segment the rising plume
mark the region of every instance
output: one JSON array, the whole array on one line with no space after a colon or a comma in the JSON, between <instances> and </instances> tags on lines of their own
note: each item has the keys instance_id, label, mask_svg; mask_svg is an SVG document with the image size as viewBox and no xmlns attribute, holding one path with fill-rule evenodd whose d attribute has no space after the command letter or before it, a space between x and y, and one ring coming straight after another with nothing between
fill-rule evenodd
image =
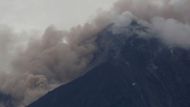
<instances>
[{"instance_id":1,"label":"rising plume","mask_svg":"<svg viewBox=\"0 0 190 107\"><path fill-rule=\"evenodd\" d=\"M95 18L85 24L76 26L72 28L68 31L63 30L59 30L55 27L51 26L46 29L42 35L32 36L28 39L23 37L20 33L15 33L14 30L9 27L5 26L0 26L0 84L0 92L4 93L11 96L13 100L12 103L19 107L22 107L30 103L46 93L51 90L62 84L65 84L82 75L88 71L90 61L93 57L93 53L97 50L95 41L98 36L98 33L111 24L116 25L112 32L120 32L119 28L123 26L127 25L133 20L135 20L147 27L156 34L151 36L161 39L167 46L175 47L190 48L190 14L187 13L190 11L190 0L118 0L109 11L103 11L99 12Z\"/></svg>"}]
</instances>

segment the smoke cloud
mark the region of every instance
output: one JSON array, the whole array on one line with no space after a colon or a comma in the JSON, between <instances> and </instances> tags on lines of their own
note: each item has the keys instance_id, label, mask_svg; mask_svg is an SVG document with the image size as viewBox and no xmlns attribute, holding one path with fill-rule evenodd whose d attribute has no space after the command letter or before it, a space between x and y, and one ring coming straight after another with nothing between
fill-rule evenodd
<instances>
[{"instance_id":1,"label":"smoke cloud","mask_svg":"<svg viewBox=\"0 0 190 107\"><path fill-rule=\"evenodd\" d=\"M158 33L157 37L162 39L164 43L165 43L171 46L171 47L176 46L178 47L189 48L190 32L190 24L189 26L190 20L190 15L186 13L190 10L190 1L188 0L121 0L117 2L116 2L112 10L116 13L122 14L123 13L127 11L131 13L136 17L138 21L141 20L140 22L144 22L140 24L144 24L150 28L157 33ZM128 18L123 18L126 19Z\"/></svg>"},{"instance_id":2,"label":"smoke cloud","mask_svg":"<svg viewBox=\"0 0 190 107\"><path fill-rule=\"evenodd\" d=\"M62 84L65 84L82 75L87 71L88 65L92 58L93 58L93 54L96 50L96 46L95 41L98 33L110 24L114 24L114 29L112 29L114 33L121 32L121 27L128 25L132 20L136 20L145 26L149 27L156 35L152 36L162 40L163 42L172 47L190 48L190 14L187 13L190 11L190 0L120 0L115 3L110 11L102 11L98 13L97 17L83 25L81 25L71 28L70 31L59 30L53 26L48 27L42 35L32 36L35 34L30 34L32 35L30 39L23 37L23 34L16 33L10 28L6 26L0 26L0 92L4 93L13 97L12 99L14 99L11 103L18 107L23 107L35 100L49 91ZM1 103L0 107L3 106Z\"/></svg>"}]
</instances>

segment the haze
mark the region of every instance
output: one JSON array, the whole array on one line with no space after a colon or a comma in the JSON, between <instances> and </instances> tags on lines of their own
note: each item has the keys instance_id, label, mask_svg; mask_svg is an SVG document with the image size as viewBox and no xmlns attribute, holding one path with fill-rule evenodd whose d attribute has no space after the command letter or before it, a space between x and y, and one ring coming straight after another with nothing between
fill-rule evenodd
<instances>
[{"instance_id":1,"label":"haze","mask_svg":"<svg viewBox=\"0 0 190 107\"><path fill-rule=\"evenodd\" d=\"M12 27L16 30L42 30L46 28L46 27L50 25L54 25L60 28L67 29L78 24L81 24L90 19L95 15L99 8L100 9L108 9L112 5L115 0L0 0L0 24L3 24L8 25Z\"/></svg>"}]
</instances>

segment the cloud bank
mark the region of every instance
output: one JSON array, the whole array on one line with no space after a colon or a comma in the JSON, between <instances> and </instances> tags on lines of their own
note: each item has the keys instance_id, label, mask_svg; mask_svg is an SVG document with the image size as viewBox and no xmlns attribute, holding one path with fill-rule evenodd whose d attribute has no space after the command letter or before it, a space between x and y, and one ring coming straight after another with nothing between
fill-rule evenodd
<instances>
[{"instance_id":1,"label":"cloud bank","mask_svg":"<svg viewBox=\"0 0 190 107\"><path fill-rule=\"evenodd\" d=\"M65 84L82 75L87 71L88 65L91 60L96 49L95 39L98 37L97 33L104 29L107 26L113 23L115 27L112 32L120 32L119 28L127 25L134 19L138 21L142 24L150 28L157 35L152 35L152 36L160 39L166 44L171 47L175 47L190 48L190 14L187 13L190 11L190 0L120 0L115 3L110 11L103 11L99 12L95 18L85 24L74 27L69 31L59 30L51 26L47 28L43 34L37 36L33 36L29 40L21 36L21 34L16 33L10 28L6 26L0 26L0 90L1 92L12 96L14 100L11 102L18 107L22 107L30 103L38 98L43 95L50 90L53 89L61 84Z\"/></svg>"}]
</instances>

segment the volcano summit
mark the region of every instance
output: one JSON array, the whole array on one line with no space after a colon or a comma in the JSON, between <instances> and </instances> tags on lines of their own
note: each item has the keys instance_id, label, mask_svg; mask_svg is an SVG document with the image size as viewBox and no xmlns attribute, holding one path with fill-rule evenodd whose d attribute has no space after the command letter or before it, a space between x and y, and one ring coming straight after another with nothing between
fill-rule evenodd
<instances>
[{"instance_id":1,"label":"volcano summit","mask_svg":"<svg viewBox=\"0 0 190 107\"><path fill-rule=\"evenodd\" d=\"M77 79L50 92L46 95L41 98L27 107L189 107L190 105L190 59L190 50L177 47L169 47L165 44L159 39L153 36L152 37L153 33L149 32L149 28L146 27L133 20L127 26L123 26L120 30L122 29L122 31L118 33L113 32L113 28L115 25L111 25L99 33L97 34L99 35L96 41L98 48L94 55L95 57L91 64L91 69L83 76Z\"/></svg>"}]
</instances>

